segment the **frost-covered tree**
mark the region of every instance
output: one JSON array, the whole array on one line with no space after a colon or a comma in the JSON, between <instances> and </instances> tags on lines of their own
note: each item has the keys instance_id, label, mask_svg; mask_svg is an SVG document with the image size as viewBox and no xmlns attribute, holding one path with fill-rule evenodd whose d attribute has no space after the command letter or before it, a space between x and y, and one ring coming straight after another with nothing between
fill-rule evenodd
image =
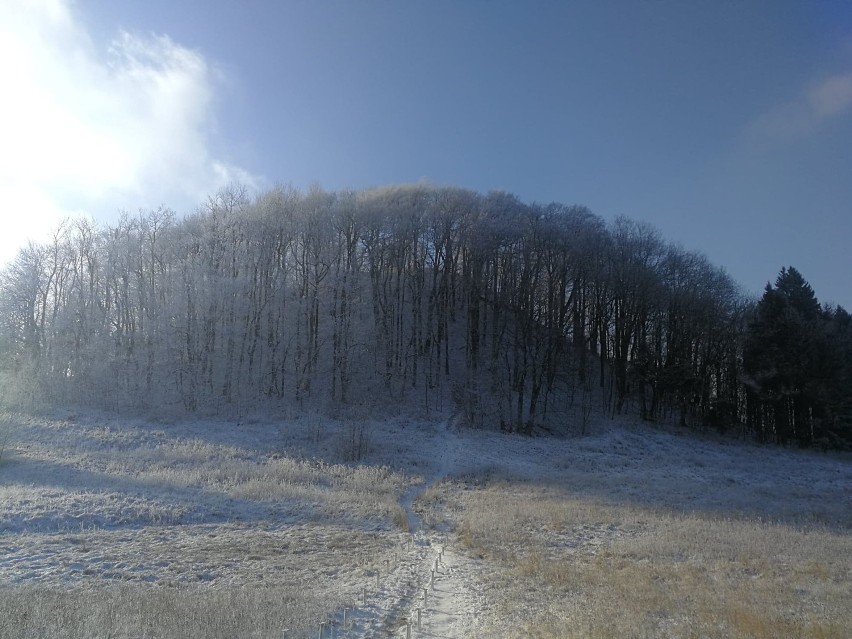
<instances>
[{"instance_id":1,"label":"frost-covered tree","mask_svg":"<svg viewBox=\"0 0 852 639\"><path fill-rule=\"evenodd\" d=\"M179 410L242 413L250 406L363 405L377 409L402 403L429 411L453 409L471 424L529 431L540 425L570 423L579 408L587 412L594 397L607 412L637 411L650 420L677 416L689 426L735 421L740 414L739 368L743 305L736 283L702 257L668 245L654 228L622 217L609 225L581 206L527 204L507 192L482 193L418 183L352 192L276 188L252 198L244 188L232 187L215 194L195 212L181 218L166 208L123 215L115 225L65 224L48 245L27 247L0 275L0 340L7 389L28 389L52 402L74 401L111 408L158 406ZM832 318L836 340L847 339L842 315Z\"/></svg>"}]
</instances>

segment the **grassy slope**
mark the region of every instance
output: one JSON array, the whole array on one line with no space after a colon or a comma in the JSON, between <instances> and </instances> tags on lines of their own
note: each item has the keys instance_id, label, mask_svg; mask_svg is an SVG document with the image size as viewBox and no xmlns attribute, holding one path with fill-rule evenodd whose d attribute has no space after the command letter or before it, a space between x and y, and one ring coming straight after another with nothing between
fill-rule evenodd
<instances>
[{"instance_id":1,"label":"grassy slope","mask_svg":"<svg viewBox=\"0 0 852 639\"><path fill-rule=\"evenodd\" d=\"M436 423L394 421L355 424L304 417L268 423L189 422L166 424L93 415L72 419L23 419L12 456L4 456L0 479L0 636L199 636L312 636L319 620L353 601L391 553L400 557L406 519L398 502L414 482L435 482L415 503L431 526L450 530L455 546L479 566L477 618L484 637L695 637L852 636L849 602L852 579L852 469L848 458L700 440L623 424L599 423L587 437L532 438L448 429ZM361 463L351 462L354 428L370 442Z\"/></svg>"}]
</instances>

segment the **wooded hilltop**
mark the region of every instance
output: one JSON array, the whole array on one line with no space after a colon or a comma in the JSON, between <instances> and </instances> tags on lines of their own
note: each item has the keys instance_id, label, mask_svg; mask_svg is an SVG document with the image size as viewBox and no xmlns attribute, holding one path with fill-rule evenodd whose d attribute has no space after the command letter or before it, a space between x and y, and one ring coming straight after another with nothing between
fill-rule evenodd
<instances>
[{"instance_id":1,"label":"wooded hilltop","mask_svg":"<svg viewBox=\"0 0 852 639\"><path fill-rule=\"evenodd\" d=\"M852 317L842 308L823 307L801 274L789 266L757 301L749 298L725 272L701 255L665 241L654 227L621 216L609 224L582 206L525 204L512 194L419 184L339 192L278 187L253 198L239 186L220 191L196 212L181 218L167 208L125 215L114 225L101 228L84 220L64 223L48 243L28 245L0 274L0 361L3 401L21 407L74 404L116 410L160 408L241 416L258 407L314 406L382 412L399 405L452 413L468 425L528 432L557 429L593 410L615 415L633 412L648 420L674 420L690 428L713 428L768 442L847 448L852 444Z\"/></svg>"}]
</instances>

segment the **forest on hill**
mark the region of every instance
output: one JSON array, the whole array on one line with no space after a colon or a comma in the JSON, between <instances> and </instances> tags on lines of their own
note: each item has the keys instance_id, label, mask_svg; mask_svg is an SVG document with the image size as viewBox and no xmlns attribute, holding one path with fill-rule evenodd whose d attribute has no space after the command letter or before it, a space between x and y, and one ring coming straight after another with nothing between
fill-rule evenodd
<instances>
[{"instance_id":1,"label":"forest on hill","mask_svg":"<svg viewBox=\"0 0 852 639\"><path fill-rule=\"evenodd\" d=\"M852 442L852 317L842 308L823 307L796 268L784 268L760 300L749 299L725 272L702 255L668 242L650 225L620 216L609 224L582 206L528 204L505 192L482 194L459 188L419 184L340 192L276 188L254 197L238 186L223 190L185 218L165 208L123 215L117 223L102 228L84 220L64 223L48 243L28 245L0 274L0 361L3 401L18 406L74 404L118 410L164 407L179 411L243 415L257 409L296 406L385 411L401 405L452 412L469 425L525 432L559 427L567 414L595 410L615 415L633 412L648 420L675 420L690 428L712 428L775 443L847 448Z\"/></svg>"}]
</instances>

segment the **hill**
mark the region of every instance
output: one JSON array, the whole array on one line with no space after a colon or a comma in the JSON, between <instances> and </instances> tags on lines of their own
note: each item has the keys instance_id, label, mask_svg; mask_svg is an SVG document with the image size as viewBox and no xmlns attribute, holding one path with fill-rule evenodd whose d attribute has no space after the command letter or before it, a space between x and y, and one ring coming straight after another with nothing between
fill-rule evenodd
<instances>
[{"instance_id":1,"label":"hill","mask_svg":"<svg viewBox=\"0 0 852 639\"><path fill-rule=\"evenodd\" d=\"M844 309L823 308L802 275L786 268L760 302L747 299L728 275L701 255L669 243L649 225L620 217L608 223L581 206L526 204L506 192L482 193L418 183L353 192L273 190L252 198L238 187L220 192L195 213L180 219L168 209L126 215L114 226L98 228L84 221L61 226L50 243L28 246L0 275L0 384L4 403L21 409L70 406L132 412L152 409L240 419L256 411L299 409L389 415L400 405L417 406L426 415L453 410L474 426L530 433L540 428L557 429L574 406L703 429L734 430L765 442L843 448L852 443L852 321Z\"/></svg>"}]
</instances>

